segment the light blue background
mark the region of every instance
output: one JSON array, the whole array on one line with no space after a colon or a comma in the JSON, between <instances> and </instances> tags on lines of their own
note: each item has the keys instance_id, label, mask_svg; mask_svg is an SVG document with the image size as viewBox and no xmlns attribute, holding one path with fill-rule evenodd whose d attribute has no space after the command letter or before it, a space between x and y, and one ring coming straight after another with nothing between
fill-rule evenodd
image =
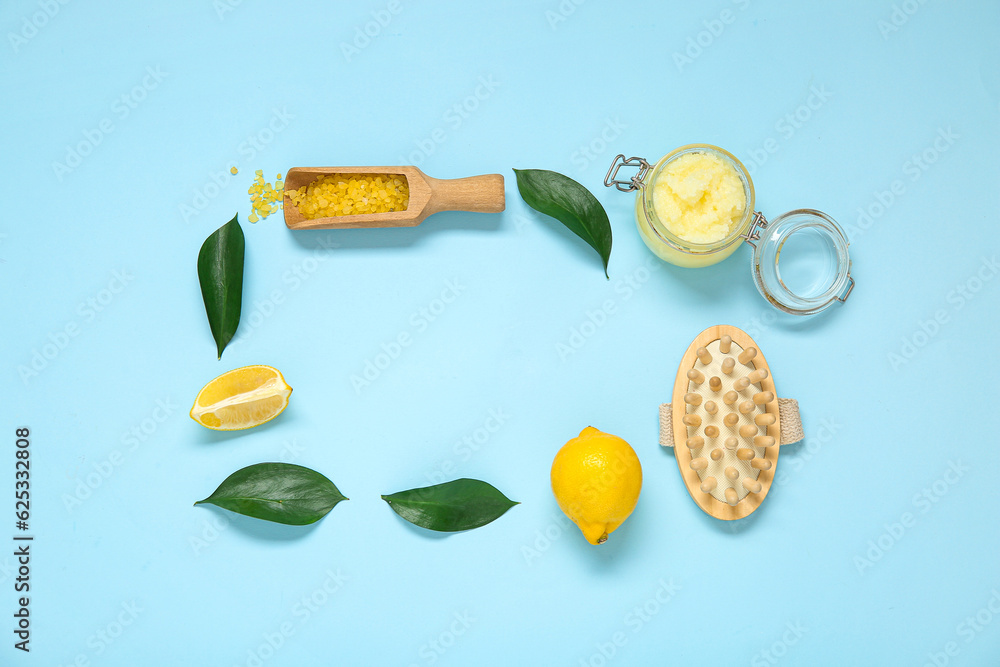
<instances>
[{"instance_id":1,"label":"light blue background","mask_svg":"<svg viewBox=\"0 0 1000 667\"><path fill-rule=\"evenodd\" d=\"M16 0L0 8L4 214L0 223L3 460L0 489L13 535L13 428L32 429L32 653L13 650L13 557L0 555L0 663L49 665L263 665L743 664L994 665L1000 655L1000 589L995 399L999 280L982 263L998 253L999 8L995 2L688 3L408 2L355 54L342 51L388 3L243 2L222 13L212 2L68 2L43 21L39 2ZM770 217L799 206L822 209L849 227L857 288L846 304L808 320L776 315L752 287L748 247L712 270L679 270L655 261L634 230L631 198L600 184L615 153L656 157L691 141L719 144L753 166L758 208ZM700 512L683 488L672 453L657 446L657 404L669 399L680 355L698 331L720 322L740 326L755 336L772 366L780 394L800 399L807 440L782 452L777 482L760 510L742 523L721 523ZM501 215L441 213L414 229L290 233L278 215L251 226L246 190L257 168L270 179L292 166L396 164L402 160L440 178L499 172L507 179L507 210ZM644 487L634 516L600 548L590 547L560 514L549 489L549 465L559 446L590 424L628 439L643 461ZM291 460L327 474L350 499L312 528L275 526L193 504L237 468L267 460ZM208 432L185 416L200 386L225 370L258 362L279 367L295 390L288 411L265 427L231 436ZM393 514L378 495L455 477L485 478L521 504L482 530L442 537L411 527ZM241 334L218 362L200 298L194 262L203 239L238 211L248 240ZM593 251L553 221L528 210L517 194L511 167L558 169L589 187L607 208L615 234L608 282ZM414 341L360 394L350 381L402 331ZM53 167L103 121L113 130L68 174ZM420 309L433 307L450 280L462 294L422 330ZM558 352L582 326L591 336L570 356ZM35 376L18 373L45 349L52 357ZM592 329L583 325L607 300L615 311ZM484 439L490 410L502 412L503 425ZM291 117L280 131L267 135L276 111ZM914 172L912 158L925 152L936 161ZM144 97L129 109L120 97Z\"/></svg>"}]
</instances>

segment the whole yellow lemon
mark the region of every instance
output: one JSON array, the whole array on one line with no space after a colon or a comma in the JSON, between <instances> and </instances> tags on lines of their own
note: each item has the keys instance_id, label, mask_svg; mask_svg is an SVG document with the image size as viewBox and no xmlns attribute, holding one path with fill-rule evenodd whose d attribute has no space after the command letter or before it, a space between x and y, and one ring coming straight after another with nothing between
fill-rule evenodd
<instances>
[{"instance_id":1,"label":"whole yellow lemon","mask_svg":"<svg viewBox=\"0 0 1000 667\"><path fill-rule=\"evenodd\" d=\"M593 427L587 427L575 438L566 443L555 456L551 471L551 482L554 495L562 511L580 528L588 542L595 545L604 543L610 534L620 526L635 508L642 485L642 471L638 457L630 445L621 438L605 433Z\"/></svg>"}]
</instances>

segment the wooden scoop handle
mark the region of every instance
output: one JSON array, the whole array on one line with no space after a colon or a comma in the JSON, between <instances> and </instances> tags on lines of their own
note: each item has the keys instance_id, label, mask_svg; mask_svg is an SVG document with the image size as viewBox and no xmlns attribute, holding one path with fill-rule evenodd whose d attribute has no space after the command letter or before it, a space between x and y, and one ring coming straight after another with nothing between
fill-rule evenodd
<instances>
[{"instance_id":1,"label":"wooden scoop handle","mask_svg":"<svg viewBox=\"0 0 1000 667\"><path fill-rule=\"evenodd\" d=\"M431 192L427 207L423 210L428 215L441 211L462 211L492 213L502 212L505 208L504 177L500 174L487 174L483 175L454 179L438 179L426 177Z\"/></svg>"}]
</instances>

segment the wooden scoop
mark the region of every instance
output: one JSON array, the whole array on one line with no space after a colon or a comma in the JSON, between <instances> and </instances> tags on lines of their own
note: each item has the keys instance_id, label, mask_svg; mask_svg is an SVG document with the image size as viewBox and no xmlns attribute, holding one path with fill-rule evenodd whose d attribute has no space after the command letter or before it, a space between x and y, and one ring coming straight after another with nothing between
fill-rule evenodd
<instances>
[{"instance_id":1,"label":"wooden scoop","mask_svg":"<svg viewBox=\"0 0 1000 667\"><path fill-rule=\"evenodd\" d=\"M434 213L447 210L493 213L505 210L504 180L501 174L491 174L455 179L436 179L428 176L415 166L377 166L373 167L294 167L285 174L284 189L286 194L283 207L286 226L291 229L366 228L415 226ZM296 190L322 176L336 173L381 174L404 175L408 183L409 199L406 210L374 214L364 214L306 219L287 196L287 192Z\"/></svg>"}]
</instances>

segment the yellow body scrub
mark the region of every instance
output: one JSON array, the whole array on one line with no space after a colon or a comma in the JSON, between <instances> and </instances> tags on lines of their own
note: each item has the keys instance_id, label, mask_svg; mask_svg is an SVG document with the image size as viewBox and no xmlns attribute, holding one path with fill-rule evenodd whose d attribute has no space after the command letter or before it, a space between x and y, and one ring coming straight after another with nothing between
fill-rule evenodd
<instances>
[{"instance_id":1,"label":"yellow body scrub","mask_svg":"<svg viewBox=\"0 0 1000 667\"><path fill-rule=\"evenodd\" d=\"M656 216L668 231L686 242L699 244L712 244L723 240L733 232L743 219L747 204L743 183L732 164L711 153L691 152L679 156L665 165L652 182L652 202Z\"/></svg>"},{"instance_id":2,"label":"yellow body scrub","mask_svg":"<svg viewBox=\"0 0 1000 667\"><path fill-rule=\"evenodd\" d=\"M287 194L290 200L305 218L312 219L350 215L384 213L407 210L409 195L408 183L405 176L396 174L329 174L321 177L309 184Z\"/></svg>"}]
</instances>

